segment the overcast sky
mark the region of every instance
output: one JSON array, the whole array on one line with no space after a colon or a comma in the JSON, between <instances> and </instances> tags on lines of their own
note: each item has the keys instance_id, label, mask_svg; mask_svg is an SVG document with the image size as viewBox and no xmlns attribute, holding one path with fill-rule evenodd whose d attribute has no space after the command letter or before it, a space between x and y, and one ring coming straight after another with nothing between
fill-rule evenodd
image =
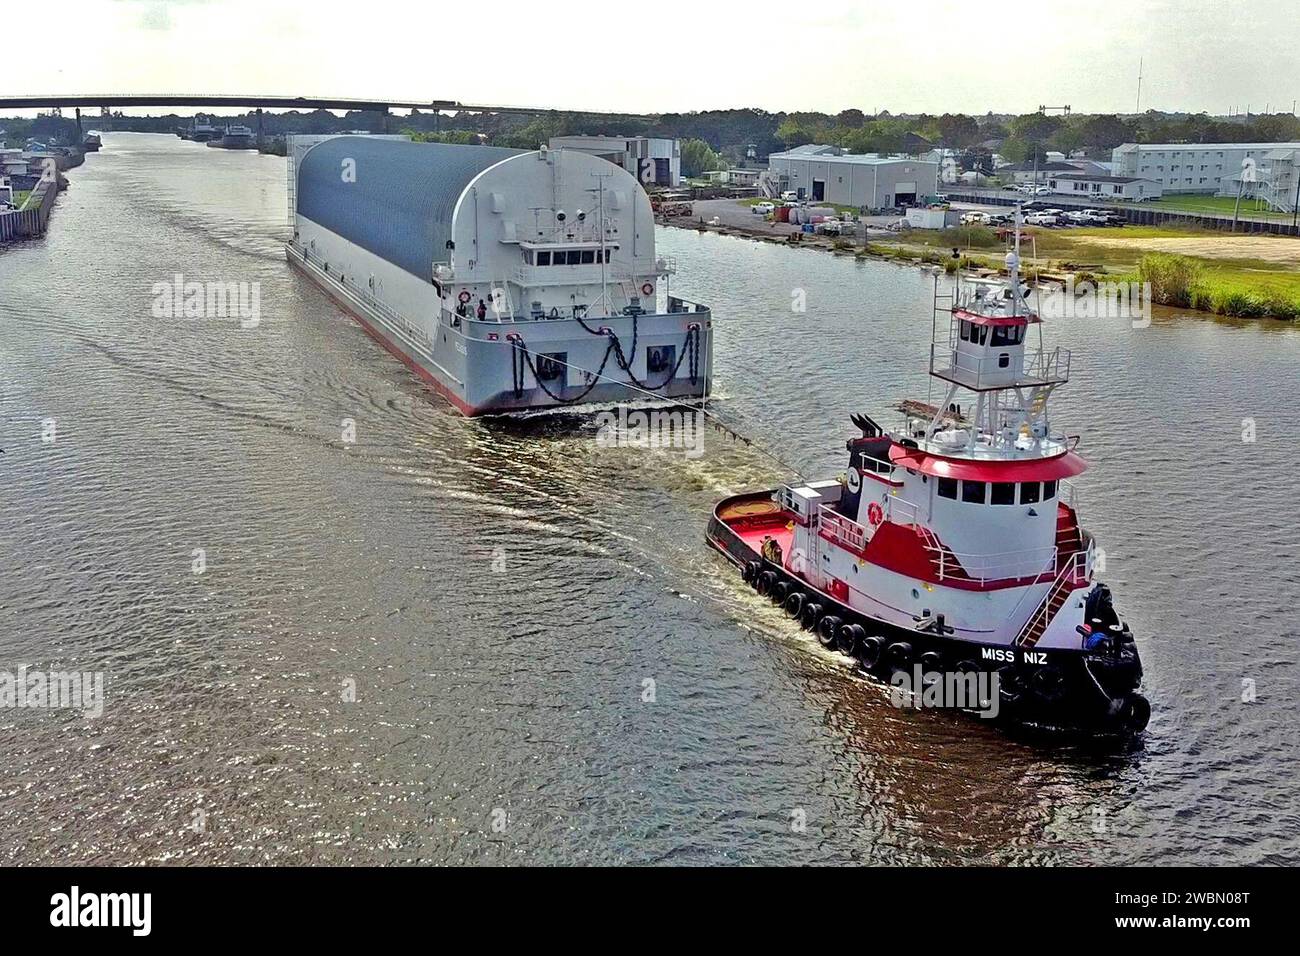
<instances>
[{"instance_id":1,"label":"overcast sky","mask_svg":"<svg viewBox=\"0 0 1300 956\"><path fill-rule=\"evenodd\" d=\"M1300 91L1300 21L1288 7L1220 0L1098 0L1055 4L1026 0L987 3L938 0L818 0L814 2L632 0L204 0L64 0L47 8L56 18L50 46L36 41L39 31L17 28L26 41L7 44L0 93L190 92L436 98L465 102L644 112L682 111L747 106L776 110L931 112L1028 112L1040 105L1070 104L1076 112L1131 112L1136 104L1139 57L1144 59L1141 107L1223 113L1232 108L1290 112Z\"/></svg>"}]
</instances>

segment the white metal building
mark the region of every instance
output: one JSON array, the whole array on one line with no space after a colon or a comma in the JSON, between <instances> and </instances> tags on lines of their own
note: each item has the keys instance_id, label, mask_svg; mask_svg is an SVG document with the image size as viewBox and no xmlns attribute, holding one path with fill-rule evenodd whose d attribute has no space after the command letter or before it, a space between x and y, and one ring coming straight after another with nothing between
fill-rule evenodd
<instances>
[{"instance_id":1,"label":"white metal building","mask_svg":"<svg viewBox=\"0 0 1300 956\"><path fill-rule=\"evenodd\" d=\"M680 140L637 136L629 137L570 135L553 137L548 141L551 149L571 149L599 156L631 172L644 185L658 185L673 188L680 186Z\"/></svg>"},{"instance_id":2,"label":"white metal building","mask_svg":"<svg viewBox=\"0 0 1300 956\"><path fill-rule=\"evenodd\" d=\"M1082 173L1058 173L1050 176L1047 181L1048 187L1053 193L1080 198L1096 199L1100 201L1157 199L1163 192L1159 183L1137 177L1113 176Z\"/></svg>"},{"instance_id":3,"label":"white metal building","mask_svg":"<svg viewBox=\"0 0 1300 956\"><path fill-rule=\"evenodd\" d=\"M753 187L759 184L761 171L756 169L732 168L728 169L706 172L703 177L712 183L739 187Z\"/></svg>"},{"instance_id":4,"label":"white metal building","mask_svg":"<svg viewBox=\"0 0 1300 956\"><path fill-rule=\"evenodd\" d=\"M813 151L835 148L812 146L770 155L770 177L778 182L782 191L795 191L800 199L866 209L878 209L916 204L938 193L939 163L931 160L870 154L834 154Z\"/></svg>"},{"instance_id":5,"label":"white metal building","mask_svg":"<svg viewBox=\"0 0 1300 956\"><path fill-rule=\"evenodd\" d=\"M1295 172L1300 156L1300 142L1277 142L1273 143L1243 143L1123 144L1113 151L1114 174L1118 176L1136 176L1159 183L1165 193L1196 193L1214 195L1237 195L1240 186L1244 196L1267 199L1275 208L1289 210L1294 208Z\"/></svg>"}]
</instances>

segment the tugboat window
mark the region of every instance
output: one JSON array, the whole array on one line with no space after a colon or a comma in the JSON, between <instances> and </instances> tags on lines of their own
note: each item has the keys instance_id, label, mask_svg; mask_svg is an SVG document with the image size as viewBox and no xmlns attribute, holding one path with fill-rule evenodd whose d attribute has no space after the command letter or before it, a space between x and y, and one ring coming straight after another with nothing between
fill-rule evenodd
<instances>
[{"instance_id":1,"label":"tugboat window","mask_svg":"<svg viewBox=\"0 0 1300 956\"><path fill-rule=\"evenodd\" d=\"M1056 496L1056 481L1051 481L1043 482L1043 500L1050 500Z\"/></svg>"},{"instance_id":2,"label":"tugboat window","mask_svg":"<svg viewBox=\"0 0 1300 956\"><path fill-rule=\"evenodd\" d=\"M595 261L595 250L583 250L581 254L582 262L584 264L593 264Z\"/></svg>"},{"instance_id":3,"label":"tugboat window","mask_svg":"<svg viewBox=\"0 0 1300 956\"><path fill-rule=\"evenodd\" d=\"M1022 504L1037 503L1040 499L1040 484L1037 482L1027 482L1021 484L1021 491L1020 500Z\"/></svg>"},{"instance_id":4,"label":"tugboat window","mask_svg":"<svg viewBox=\"0 0 1300 956\"><path fill-rule=\"evenodd\" d=\"M1022 341L1024 326L1002 326L994 329L991 343L994 347L1016 345Z\"/></svg>"},{"instance_id":5,"label":"tugboat window","mask_svg":"<svg viewBox=\"0 0 1300 956\"><path fill-rule=\"evenodd\" d=\"M550 251L536 251L536 264L540 266L549 266L551 263L551 255Z\"/></svg>"},{"instance_id":6,"label":"tugboat window","mask_svg":"<svg viewBox=\"0 0 1300 956\"><path fill-rule=\"evenodd\" d=\"M964 341L969 341L971 336L971 323L967 321L963 320L960 323L960 338Z\"/></svg>"},{"instance_id":7,"label":"tugboat window","mask_svg":"<svg viewBox=\"0 0 1300 956\"><path fill-rule=\"evenodd\" d=\"M969 503L976 503L983 504L986 499L986 487L984 482L962 481L962 501Z\"/></svg>"},{"instance_id":8,"label":"tugboat window","mask_svg":"<svg viewBox=\"0 0 1300 956\"><path fill-rule=\"evenodd\" d=\"M582 256L582 250L570 250L567 254L567 260L569 265L577 265L581 264Z\"/></svg>"},{"instance_id":9,"label":"tugboat window","mask_svg":"<svg viewBox=\"0 0 1300 956\"><path fill-rule=\"evenodd\" d=\"M1011 505L1015 503L1016 486L1015 483L1003 482L996 482L992 484L991 503L995 505Z\"/></svg>"},{"instance_id":10,"label":"tugboat window","mask_svg":"<svg viewBox=\"0 0 1300 956\"><path fill-rule=\"evenodd\" d=\"M939 496L955 500L957 496L957 480L955 479L941 477L937 479L938 492Z\"/></svg>"}]
</instances>

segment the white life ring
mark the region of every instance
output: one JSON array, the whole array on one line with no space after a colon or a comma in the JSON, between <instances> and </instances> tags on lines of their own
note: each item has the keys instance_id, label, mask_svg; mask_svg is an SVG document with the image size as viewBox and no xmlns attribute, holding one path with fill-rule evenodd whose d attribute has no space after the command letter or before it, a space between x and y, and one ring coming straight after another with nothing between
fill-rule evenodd
<instances>
[{"instance_id":1,"label":"white life ring","mask_svg":"<svg viewBox=\"0 0 1300 956\"><path fill-rule=\"evenodd\" d=\"M642 284L641 290L643 294L647 296L653 294L654 288L652 284L648 282Z\"/></svg>"},{"instance_id":2,"label":"white life ring","mask_svg":"<svg viewBox=\"0 0 1300 956\"><path fill-rule=\"evenodd\" d=\"M862 480L860 472L855 468L850 467L846 475L846 484L850 493L855 495L860 492L862 484Z\"/></svg>"}]
</instances>

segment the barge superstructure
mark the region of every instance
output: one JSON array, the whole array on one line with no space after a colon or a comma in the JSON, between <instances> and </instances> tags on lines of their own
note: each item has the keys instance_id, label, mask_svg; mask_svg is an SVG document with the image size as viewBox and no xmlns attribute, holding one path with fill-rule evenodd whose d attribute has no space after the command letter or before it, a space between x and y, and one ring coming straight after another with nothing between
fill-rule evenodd
<instances>
[{"instance_id":1,"label":"barge superstructure","mask_svg":"<svg viewBox=\"0 0 1300 956\"><path fill-rule=\"evenodd\" d=\"M915 672L930 682L951 674L989 677L997 697L976 707L1039 726L1131 733L1145 728L1151 708L1138 689L1143 671L1133 635L1115 610L1110 590L1094 578L1098 563L1095 540L1082 526L1071 480L1087 467L1075 450L1078 439L1061 433L1049 419L1048 398L1069 379L1071 352L1042 346L1040 318L1028 305L1019 279L1017 250L1007 254L1009 281L959 281L954 292L936 296L929 373L942 390L940 403L903 400L899 427L887 431L866 415L853 416L861 435L847 442L848 464L842 477L732 497L718 504L708 530L708 541L741 568L746 582L817 634L822 644L853 656L867 672L886 679Z\"/></svg>"},{"instance_id":2,"label":"barge superstructure","mask_svg":"<svg viewBox=\"0 0 1300 956\"><path fill-rule=\"evenodd\" d=\"M290 195L293 236L286 249L289 261L316 282L396 356L465 415L510 413L542 408L612 404L636 400L703 400L708 394L712 340L711 312L671 292L672 260L656 256L653 213L647 195L635 177L601 158L570 150L523 151L493 147L409 142L403 138L347 135L290 141Z\"/></svg>"}]
</instances>

